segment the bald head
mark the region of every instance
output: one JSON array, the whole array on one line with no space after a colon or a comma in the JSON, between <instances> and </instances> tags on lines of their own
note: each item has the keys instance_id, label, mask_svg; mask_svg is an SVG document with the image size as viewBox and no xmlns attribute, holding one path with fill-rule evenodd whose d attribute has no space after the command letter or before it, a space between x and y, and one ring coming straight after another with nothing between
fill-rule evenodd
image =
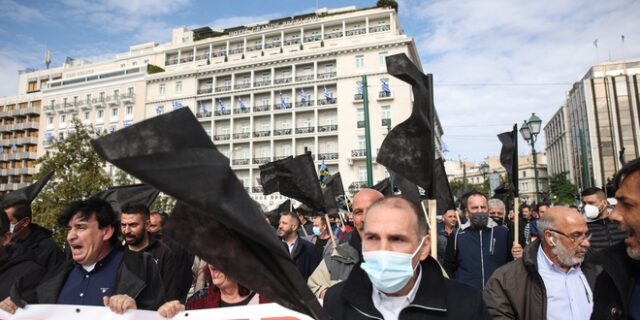
<instances>
[{"instance_id":1,"label":"bald head","mask_svg":"<svg viewBox=\"0 0 640 320\"><path fill-rule=\"evenodd\" d=\"M542 240L542 249L552 262L559 267L566 271L573 266L582 263L585 255L590 246L589 237L589 231L585 219L577 212L571 208L555 206L549 209L538 221L538 226Z\"/></svg>"},{"instance_id":2,"label":"bald head","mask_svg":"<svg viewBox=\"0 0 640 320\"><path fill-rule=\"evenodd\" d=\"M352 205L352 210L354 226L361 236L364 229L364 214L369 208L372 204L379 200L384 198L384 195L376 190L367 188L363 188L354 197Z\"/></svg>"},{"instance_id":3,"label":"bald head","mask_svg":"<svg viewBox=\"0 0 640 320\"><path fill-rule=\"evenodd\" d=\"M539 219L538 224L539 231L542 233L549 228L554 229L561 226L577 226L582 225L586 226L586 222L584 218L575 210L571 208L559 206L555 206L547 210L544 216ZM544 230L543 227L546 227Z\"/></svg>"}]
</instances>

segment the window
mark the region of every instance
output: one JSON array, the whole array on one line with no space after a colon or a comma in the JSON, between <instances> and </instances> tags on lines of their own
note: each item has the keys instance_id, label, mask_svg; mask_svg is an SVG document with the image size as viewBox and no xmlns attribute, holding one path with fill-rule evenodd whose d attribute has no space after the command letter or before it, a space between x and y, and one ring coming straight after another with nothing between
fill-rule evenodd
<instances>
[{"instance_id":1,"label":"window","mask_svg":"<svg viewBox=\"0 0 640 320\"><path fill-rule=\"evenodd\" d=\"M73 105L77 105L78 100L78 96L74 96L73 99Z\"/></svg>"},{"instance_id":2,"label":"window","mask_svg":"<svg viewBox=\"0 0 640 320\"><path fill-rule=\"evenodd\" d=\"M270 129L270 123L266 122L262 123L261 122L261 127L260 127L261 129L259 130L264 131L269 131Z\"/></svg>"},{"instance_id":3,"label":"window","mask_svg":"<svg viewBox=\"0 0 640 320\"><path fill-rule=\"evenodd\" d=\"M86 103L89 104L91 100L91 94L86 94Z\"/></svg>"},{"instance_id":4,"label":"window","mask_svg":"<svg viewBox=\"0 0 640 320\"><path fill-rule=\"evenodd\" d=\"M268 72L263 72L262 75L262 81L267 82L268 82L270 77L270 73Z\"/></svg>"},{"instance_id":5,"label":"window","mask_svg":"<svg viewBox=\"0 0 640 320\"><path fill-rule=\"evenodd\" d=\"M390 111L390 106L382 106L381 109L381 118L384 119L389 119L391 118Z\"/></svg>"},{"instance_id":6,"label":"window","mask_svg":"<svg viewBox=\"0 0 640 320\"><path fill-rule=\"evenodd\" d=\"M262 106L268 106L270 104L270 100L269 97L263 97L262 102Z\"/></svg>"},{"instance_id":7,"label":"window","mask_svg":"<svg viewBox=\"0 0 640 320\"><path fill-rule=\"evenodd\" d=\"M335 118L331 118L333 117L329 118L326 118L325 121L325 125L335 125L336 123L336 122Z\"/></svg>"},{"instance_id":8,"label":"window","mask_svg":"<svg viewBox=\"0 0 640 320\"><path fill-rule=\"evenodd\" d=\"M231 86L231 79L228 79L228 78L224 80L224 87L227 88Z\"/></svg>"},{"instance_id":9,"label":"window","mask_svg":"<svg viewBox=\"0 0 640 320\"><path fill-rule=\"evenodd\" d=\"M332 141L330 141L325 143L325 153L335 153L335 143Z\"/></svg>"},{"instance_id":10,"label":"window","mask_svg":"<svg viewBox=\"0 0 640 320\"><path fill-rule=\"evenodd\" d=\"M245 75L243 78L243 79L242 83L246 86L250 85L250 75Z\"/></svg>"},{"instance_id":11,"label":"window","mask_svg":"<svg viewBox=\"0 0 640 320\"><path fill-rule=\"evenodd\" d=\"M182 93L182 81L177 81L175 85L175 90L176 94L178 94Z\"/></svg>"},{"instance_id":12,"label":"window","mask_svg":"<svg viewBox=\"0 0 640 320\"><path fill-rule=\"evenodd\" d=\"M312 126L312 122L310 118L305 118L303 121L303 127L308 128L306 127L310 127Z\"/></svg>"},{"instance_id":13,"label":"window","mask_svg":"<svg viewBox=\"0 0 640 320\"><path fill-rule=\"evenodd\" d=\"M305 66L303 72L304 75L311 75L312 73L312 67L310 66Z\"/></svg>"},{"instance_id":14,"label":"window","mask_svg":"<svg viewBox=\"0 0 640 320\"><path fill-rule=\"evenodd\" d=\"M282 129L289 129L291 128L290 121L288 120L283 120L281 125L282 127Z\"/></svg>"},{"instance_id":15,"label":"window","mask_svg":"<svg viewBox=\"0 0 640 320\"><path fill-rule=\"evenodd\" d=\"M357 56L356 57L356 69L363 69L364 67L364 57L363 55L359 55Z\"/></svg>"},{"instance_id":16,"label":"window","mask_svg":"<svg viewBox=\"0 0 640 320\"><path fill-rule=\"evenodd\" d=\"M102 103L104 101L105 97L105 92L100 92L99 95L99 99Z\"/></svg>"},{"instance_id":17,"label":"window","mask_svg":"<svg viewBox=\"0 0 640 320\"><path fill-rule=\"evenodd\" d=\"M225 135L231 134L230 133L230 129L229 127L225 127L222 129L222 133Z\"/></svg>"},{"instance_id":18,"label":"window","mask_svg":"<svg viewBox=\"0 0 640 320\"><path fill-rule=\"evenodd\" d=\"M86 111L88 112L84 112L84 120L89 120L90 118L90 112Z\"/></svg>"},{"instance_id":19,"label":"window","mask_svg":"<svg viewBox=\"0 0 640 320\"><path fill-rule=\"evenodd\" d=\"M66 123L66 115L61 115L60 120L60 124L63 125Z\"/></svg>"},{"instance_id":20,"label":"window","mask_svg":"<svg viewBox=\"0 0 640 320\"><path fill-rule=\"evenodd\" d=\"M260 157L263 158L268 158L270 157L269 152L270 151L268 147L262 147L260 150Z\"/></svg>"},{"instance_id":21,"label":"window","mask_svg":"<svg viewBox=\"0 0 640 320\"><path fill-rule=\"evenodd\" d=\"M111 116L113 117L117 117L118 115L118 110L117 108L113 108L112 110L111 108Z\"/></svg>"},{"instance_id":22,"label":"window","mask_svg":"<svg viewBox=\"0 0 640 320\"><path fill-rule=\"evenodd\" d=\"M164 96L165 94L165 84L160 84L159 87L159 96Z\"/></svg>"},{"instance_id":23,"label":"window","mask_svg":"<svg viewBox=\"0 0 640 320\"><path fill-rule=\"evenodd\" d=\"M367 182L367 168L364 166L360 166L358 169L358 173L359 181Z\"/></svg>"},{"instance_id":24,"label":"window","mask_svg":"<svg viewBox=\"0 0 640 320\"><path fill-rule=\"evenodd\" d=\"M129 87L127 92L129 96L132 96L134 93L134 89L133 87Z\"/></svg>"},{"instance_id":25,"label":"window","mask_svg":"<svg viewBox=\"0 0 640 320\"><path fill-rule=\"evenodd\" d=\"M63 98L63 107L66 107L67 105L67 98Z\"/></svg>"},{"instance_id":26,"label":"window","mask_svg":"<svg viewBox=\"0 0 640 320\"><path fill-rule=\"evenodd\" d=\"M366 141L364 136L358 136L357 144L357 148L361 150L367 149L366 148Z\"/></svg>"},{"instance_id":27,"label":"window","mask_svg":"<svg viewBox=\"0 0 640 320\"><path fill-rule=\"evenodd\" d=\"M115 89L113 92L113 94L114 98L118 98L119 96L119 89Z\"/></svg>"},{"instance_id":28,"label":"window","mask_svg":"<svg viewBox=\"0 0 640 320\"><path fill-rule=\"evenodd\" d=\"M26 91L30 92L38 90L37 89L37 81L30 81L28 84L28 90Z\"/></svg>"},{"instance_id":29,"label":"window","mask_svg":"<svg viewBox=\"0 0 640 320\"><path fill-rule=\"evenodd\" d=\"M127 106L126 109L126 115L129 116L133 114L133 107L131 106Z\"/></svg>"},{"instance_id":30,"label":"window","mask_svg":"<svg viewBox=\"0 0 640 320\"><path fill-rule=\"evenodd\" d=\"M325 72L330 73L335 72L335 65L332 63L328 63L326 64L325 65Z\"/></svg>"},{"instance_id":31,"label":"window","mask_svg":"<svg viewBox=\"0 0 640 320\"><path fill-rule=\"evenodd\" d=\"M524 179L526 176L526 171L522 171L522 175Z\"/></svg>"},{"instance_id":32,"label":"window","mask_svg":"<svg viewBox=\"0 0 640 320\"><path fill-rule=\"evenodd\" d=\"M250 129L248 124L243 124L241 128L241 132L243 133L247 133L250 132Z\"/></svg>"},{"instance_id":33,"label":"window","mask_svg":"<svg viewBox=\"0 0 640 320\"><path fill-rule=\"evenodd\" d=\"M379 55L379 63L380 67L386 67L386 58L388 54L387 52L380 52Z\"/></svg>"},{"instance_id":34,"label":"window","mask_svg":"<svg viewBox=\"0 0 640 320\"><path fill-rule=\"evenodd\" d=\"M55 100L50 100L50 104L51 108L53 108L55 104Z\"/></svg>"},{"instance_id":35,"label":"window","mask_svg":"<svg viewBox=\"0 0 640 320\"><path fill-rule=\"evenodd\" d=\"M49 125L53 125L54 121L54 117L48 117L48 123Z\"/></svg>"},{"instance_id":36,"label":"window","mask_svg":"<svg viewBox=\"0 0 640 320\"><path fill-rule=\"evenodd\" d=\"M357 110L357 121L364 121L364 109L360 108L358 109Z\"/></svg>"},{"instance_id":37,"label":"window","mask_svg":"<svg viewBox=\"0 0 640 320\"><path fill-rule=\"evenodd\" d=\"M291 155L291 149L290 145L284 145L282 148L282 155L286 157Z\"/></svg>"},{"instance_id":38,"label":"window","mask_svg":"<svg viewBox=\"0 0 640 320\"><path fill-rule=\"evenodd\" d=\"M97 114L97 118L99 119L103 119L104 115L104 111L102 110L98 110Z\"/></svg>"}]
</instances>

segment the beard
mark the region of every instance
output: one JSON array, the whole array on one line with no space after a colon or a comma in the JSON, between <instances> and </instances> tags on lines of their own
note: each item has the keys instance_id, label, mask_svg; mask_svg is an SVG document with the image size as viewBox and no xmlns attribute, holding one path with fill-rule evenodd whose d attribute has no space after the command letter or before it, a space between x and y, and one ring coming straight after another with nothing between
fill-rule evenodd
<instances>
[{"instance_id":1,"label":"beard","mask_svg":"<svg viewBox=\"0 0 640 320\"><path fill-rule=\"evenodd\" d=\"M132 246L139 245L144 239L144 233L139 234L141 235L130 234L126 234L125 237L125 242L129 245L134 245ZM129 238L129 237L133 237L134 238Z\"/></svg>"},{"instance_id":2,"label":"beard","mask_svg":"<svg viewBox=\"0 0 640 320\"><path fill-rule=\"evenodd\" d=\"M565 266L571 267L582 263L585 257L576 257L576 253L586 253L587 249L585 249L579 246L574 250L571 250L565 246L561 242L557 242L559 243L554 247L552 249L553 254L555 254L559 261Z\"/></svg>"}]
</instances>

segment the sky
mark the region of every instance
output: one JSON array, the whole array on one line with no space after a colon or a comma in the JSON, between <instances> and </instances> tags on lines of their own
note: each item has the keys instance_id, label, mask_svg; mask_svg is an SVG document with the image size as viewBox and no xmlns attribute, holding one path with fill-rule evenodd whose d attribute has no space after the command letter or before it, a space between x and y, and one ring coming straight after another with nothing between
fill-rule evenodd
<instances>
[{"instance_id":1,"label":"sky","mask_svg":"<svg viewBox=\"0 0 640 320\"><path fill-rule=\"evenodd\" d=\"M501 0L399 0L399 19L405 33L414 38L424 72L434 74L434 98L438 114L444 130L443 140L447 146L447 160L480 161L485 157L499 154L501 146L495 135L510 130L515 122L519 126L535 112L546 123L559 109L573 83L580 80L592 65L606 61L640 58L640 0L610 0L604 1L560 0L513 1ZM46 49L53 53L53 66L60 66L67 56L95 61L105 60L128 50L129 46L148 42L169 43L172 29L183 26L191 29L204 26L231 27L277 18L313 12L316 7L338 8L354 5L358 8L375 6L375 0L239 0L230 2L201 0L0 0L0 97L17 95L18 69L44 68L43 57ZM536 146L538 152L545 148L544 134L540 133ZM520 137L519 148L521 154L531 153L526 143Z\"/></svg>"}]
</instances>

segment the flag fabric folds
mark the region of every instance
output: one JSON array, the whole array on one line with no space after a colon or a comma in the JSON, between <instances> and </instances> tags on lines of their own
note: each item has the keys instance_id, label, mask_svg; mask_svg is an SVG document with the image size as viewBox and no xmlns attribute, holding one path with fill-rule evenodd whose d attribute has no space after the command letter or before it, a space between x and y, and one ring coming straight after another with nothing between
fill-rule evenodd
<instances>
[{"instance_id":1,"label":"flag fabric folds","mask_svg":"<svg viewBox=\"0 0 640 320\"><path fill-rule=\"evenodd\" d=\"M444 164L444 160L441 158L435 160L434 177L434 194L433 192L434 198L437 202L437 215L441 215L445 213L448 209L455 209L455 204L453 196L447 176Z\"/></svg>"},{"instance_id":2,"label":"flag fabric folds","mask_svg":"<svg viewBox=\"0 0 640 320\"><path fill-rule=\"evenodd\" d=\"M517 197L519 193L518 186L518 150L517 143L518 139L517 132L517 124L514 124L512 131L505 132L498 135L498 138L502 144L502 147L500 155L500 162L507 172L510 190L513 192L515 197Z\"/></svg>"},{"instance_id":3,"label":"flag fabric folds","mask_svg":"<svg viewBox=\"0 0 640 320\"><path fill-rule=\"evenodd\" d=\"M26 202L31 203L45 186L54 174L54 170L42 176L39 180L28 186L22 188L8 193L4 195L0 201L0 205L3 206L14 203L23 201Z\"/></svg>"},{"instance_id":4,"label":"flag fabric folds","mask_svg":"<svg viewBox=\"0 0 640 320\"><path fill-rule=\"evenodd\" d=\"M323 192L324 200L326 208L326 213L331 214L338 214L338 200L340 197L344 197L344 189L340 173L339 172L327 178L324 184Z\"/></svg>"},{"instance_id":5,"label":"flag fabric folds","mask_svg":"<svg viewBox=\"0 0 640 320\"><path fill-rule=\"evenodd\" d=\"M156 109L156 114L159 115L163 113L164 113L164 107L162 106L157 106Z\"/></svg>"},{"instance_id":6,"label":"flag fabric folds","mask_svg":"<svg viewBox=\"0 0 640 320\"><path fill-rule=\"evenodd\" d=\"M148 207L150 207L160 192L158 190L145 184L135 184L133 185L127 185L111 187L105 190L99 191L89 197L93 199L101 199L109 202L116 213L120 213L123 207L130 204L142 204Z\"/></svg>"},{"instance_id":7,"label":"flag fabric folds","mask_svg":"<svg viewBox=\"0 0 640 320\"><path fill-rule=\"evenodd\" d=\"M306 105L306 104L308 100L308 99L305 93L304 89L300 89L300 101L302 105Z\"/></svg>"},{"instance_id":8,"label":"flag fabric folds","mask_svg":"<svg viewBox=\"0 0 640 320\"><path fill-rule=\"evenodd\" d=\"M279 95L280 103L280 109L286 109L287 107L286 97L280 91Z\"/></svg>"},{"instance_id":9,"label":"flag fabric folds","mask_svg":"<svg viewBox=\"0 0 640 320\"><path fill-rule=\"evenodd\" d=\"M203 114L208 114L209 112L205 105L204 101L200 100L199 102L198 100L199 112L201 112Z\"/></svg>"},{"instance_id":10,"label":"flag fabric folds","mask_svg":"<svg viewBox=\"0 0 640 320\"><path fill-rule=\"evenodd\" d=\"M433 101L432 76L423 74L411 61L405 54L397 54L386 57L387 67L390 74L411 85L414 98L413 108L410 117L395 127L388 133L381 146L377 156L377 162L384 165L388 170L394 172L426 190L432 195L432 180L434 167L435 151L433 132Z\"/></svg>"},{"instance_id":11,"label":"flag fabric folds","mask_svg":"<svg viewBox=\"0 0 640 320\"><path fill-rule=\"evenodd\" d=\"M247 108L243 100L241 99L243 98L239 98L239 107L242 112L246 111L247 109Z\"/></svg>"},{"instance_id":12,"label":"flag fabric folds","mask_svg":"<svg viewBox=\"0 0 640 320\"><path fill-rule=\"evenodd\" d=\"M381 91L382 91L387 94L389 94L391 93L389 84L387 79L380 79L381 83Z\"/></svg>"},{"instance_id":13,"label":"flag fabric folds","mask_svg":"<svg viewBox=\"0 0 640 320\"><path fill-rule=\"evenodd\" d=\"M228 159L218 151L188 107L146 120L112 134L92 140L92 145L101 157L119 168L177 200L177 205L167 223L165 233L193 253L213 264L243 285L286 307L308 314L318 319L328 318L297 269L289 254L270 226L265 222L263 214L250 197L230 167ZM166 130L166 128L181 128L181 130Z\"/></svg>"},{"instance_id":14,"label":"flag fabric folds","mask_svg":"<svg viewBox=\"0 0 640 320\"><path fill-rule=\"evenodd\" d=\"M297 200L312 207L317 211L321 211L325 209L323 195L316 172L315 166L309 152L295 157L291 156L259 166L260 172L260 177L263 188L263 194L268 195L277 192L283 195Z\"/></svg>"},{"instance_id":15,"label":"flag fabric folds","mask_svg":"<svg viewBox=\"0 0 640 320\"><path fill-rule=\"evenodd\" d=\"M218 103L219 109L220 114L224 114L226 109L224 102L223 103L222 99L218 99Z\"/></svg>"},{"instance_id":16,"label":"flag fabric folds","mask_svg":"<svg viewBox=\"0 0 640 320\"><path fill-rule=\"evenodd\" d=\"M364 94L364 89L362 81L357 81L357 94L362 95Z\"/></svg>"},{"instance_id":17,"label":"flag fabric folds","mask_svg":"<svg viewBox=\"0 0 640 320\"><path fill-rule=\"evenodd\" d=\"M326 86L325 85L323 94L326 102L329 103L330 103L332 98L332 94L331 91L326 88Z\"/></svg>"},{"instance_id":18,"label":"flag fabric folds","mask_svg":"<svg viewBox=\"0 0 640 320\"><path fill-rule=\"evenodd\" d=\"M390 187L392 187L391 178L387 177L379 182L371 188L380 192L385 196L389 196L394 194L394 190Z\"/></svg>"}]
</instances>

